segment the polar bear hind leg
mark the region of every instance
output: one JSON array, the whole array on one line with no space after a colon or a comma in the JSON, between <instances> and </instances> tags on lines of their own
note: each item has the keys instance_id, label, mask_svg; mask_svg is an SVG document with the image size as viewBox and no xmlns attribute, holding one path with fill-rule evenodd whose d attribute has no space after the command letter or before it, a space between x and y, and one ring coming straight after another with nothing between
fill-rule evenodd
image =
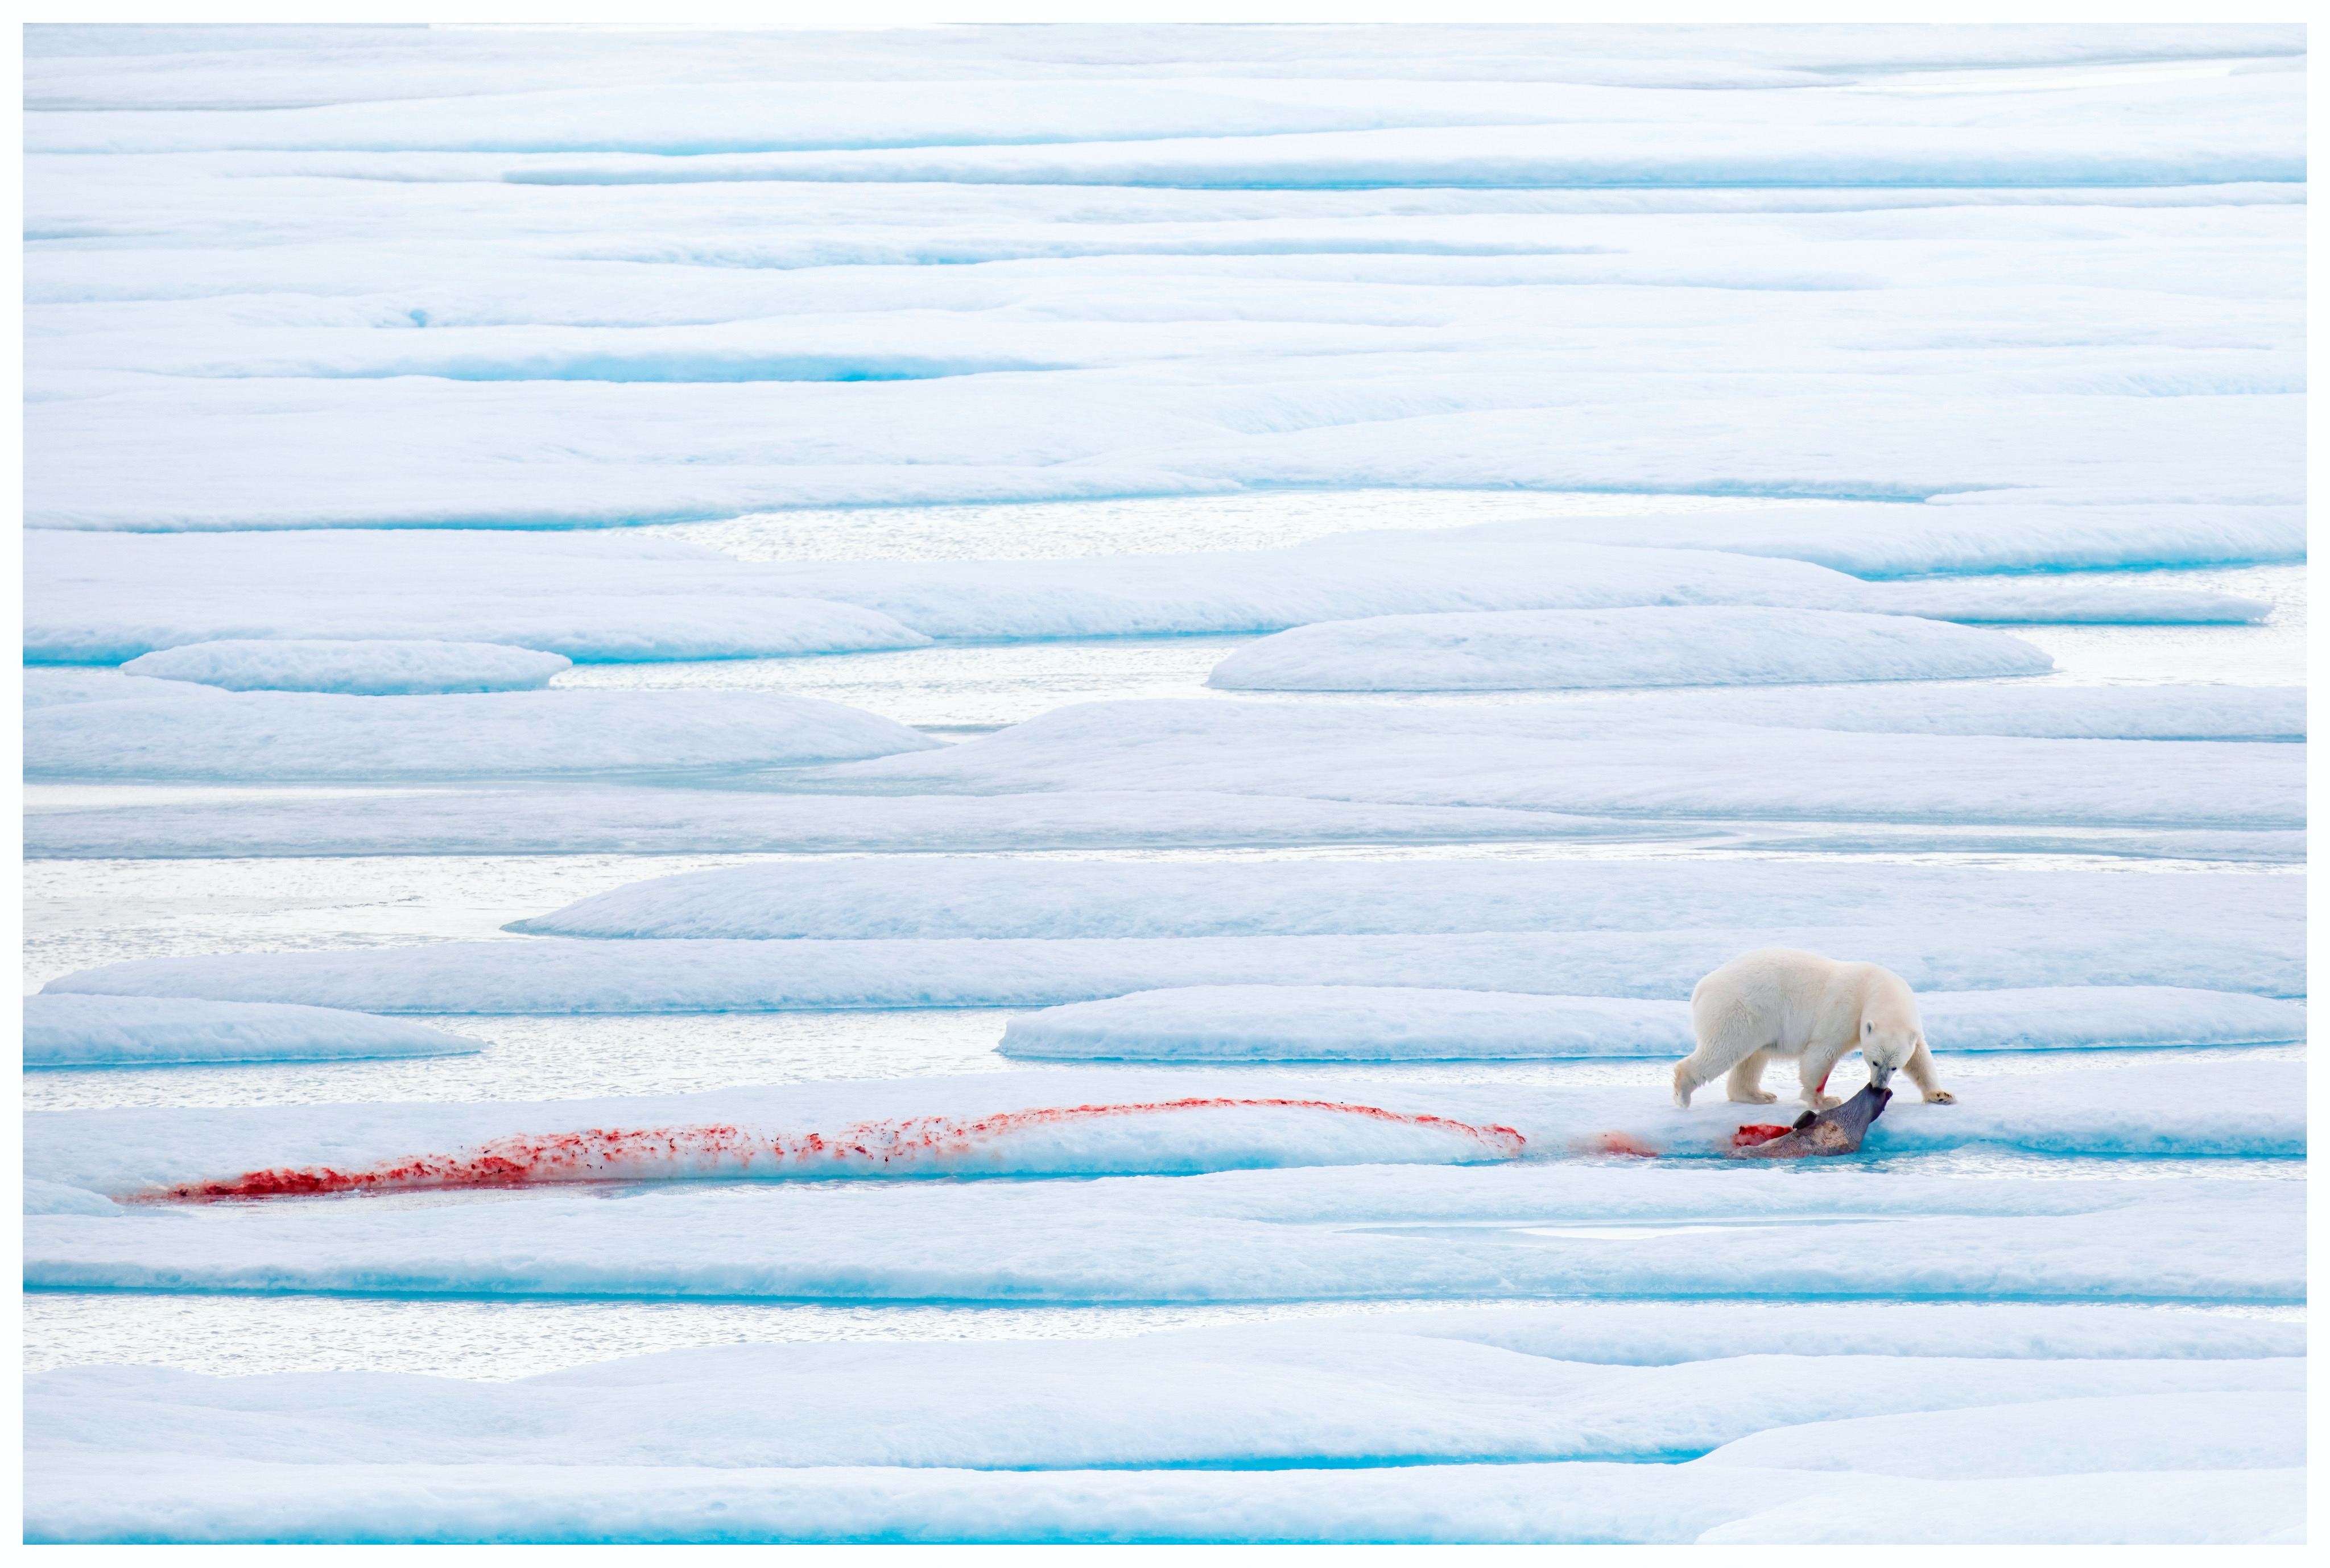
<instances>
[{"instance_id":1,"label":"polar bear hind leg","mask_svg":"<svg viewBox=\"0 0 2330 1568\"><path fill-rule=\"evenodd\" d=\"M1727 1082L1728 1098L1730 1101L1743 1103L1771 1103L1776 1100L1776 1094L1761 1087L1762 1073L1772 1054L1769 1049L1758 1049L1741 1061L1731 1070Z\"/></svg>"},{"instance_id":2,"label":"polar bear hind leg","mask_svg":"<svg viewBox=\"0 0 2330 1568\"><path fill-rule=\"evenodd\" d=\"M1745 1064L1772 1041L1763 1034L1753 1009L1737 1003L1702 1006L1702 991L1695 990L1691 1004L1697 1049L1675 1067L1673 1077L1675 1104L1687 1110L1696 1089Z\"/></svg>"}]
</instances>

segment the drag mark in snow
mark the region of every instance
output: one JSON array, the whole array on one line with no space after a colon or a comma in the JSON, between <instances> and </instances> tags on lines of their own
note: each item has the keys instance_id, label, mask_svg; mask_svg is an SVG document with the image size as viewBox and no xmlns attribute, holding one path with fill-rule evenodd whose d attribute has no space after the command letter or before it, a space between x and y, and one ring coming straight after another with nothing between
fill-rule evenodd
<instances>
[{"instance_id":1,"label":"drag mark in snow","mask_svg":"<svg viewBox=\"0 0 2330 1568\"><path fill-rule=\"evenodd\" d=\"M1527 1141L1516 1129L1498 1125L1480 1127L1437 1116L1395 1112L1370 1106L1319 1100L1214 1098L1022 1110L971 1119L929 1117L859 1123L831 1133L765 1134L725 1124L633 1129L593 1129L560 1133L516 1135L452 1154L413 1156L347 1170L327 1167L253 1170L225 1180L188 1182L140 1196L151 1201L208 1201L399 1189L509 1185L539 1183L809 1174L838 1165L873 1171L966 1156L988 1140L1031 1129L1114 1118L1231 1109L1272 1109L1321 1111L1454 1135L1492 1157L1514 1158Z\"/></svg>"}]
</instances>

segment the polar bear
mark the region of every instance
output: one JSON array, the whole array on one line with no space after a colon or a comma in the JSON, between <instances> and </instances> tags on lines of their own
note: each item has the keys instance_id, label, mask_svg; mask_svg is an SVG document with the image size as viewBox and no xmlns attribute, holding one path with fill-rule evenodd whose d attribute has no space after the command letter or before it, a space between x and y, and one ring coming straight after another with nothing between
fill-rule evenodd
<instances>
[{"instance_id":1,"label":"polar bear","mask_svg":"<svg viewBox=\"0 0 2330 1568\"><path fill-rule=\"evenodd\" d=\"M1674 1100L1688 1109L1694 1091L1727 1072L1729 1100L1768 1104L1777 1097L1759 1087L1763 1068L1772 1057L1799 1058L1803 1102L1814 1111L1824 1110L1842 1102L1823 1091L1836 1063L1855 1048L1861 1050L1873 1088L1885 1088L1895 1071L1905 1072L1928 1102L1953 1103L1956 1097L1940 1088L1910 987L1899 976L1873 963L1837 962L1808 951L1776 948L1750 951L1724 964L1698 982L1690 999L1697 1049L1673 1070Z\"/></svg>"}]
</instances>

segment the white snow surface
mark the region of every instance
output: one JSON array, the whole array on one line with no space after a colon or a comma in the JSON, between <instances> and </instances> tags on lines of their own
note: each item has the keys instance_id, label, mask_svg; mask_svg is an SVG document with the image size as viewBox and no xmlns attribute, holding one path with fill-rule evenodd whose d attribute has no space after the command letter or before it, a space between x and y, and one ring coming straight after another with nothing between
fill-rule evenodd
<instances>
[{"instance_id":1,"label":"white snow surface","mask_svg":"<svg viewBox=\"0 0 2330 1568\"><path fill-rule=\"evenodd\" d=\"M1823 30L1807 44L1710 33L1435 33L1282 29L1270 47L1198 29L1130 32L1088 49L970 28L940 44L903 32L785 52L751 36L370 42L318 33L227 51L180 32L133 54L80 33L38 66L27 176L31 515L38 525L114 529L551 524L724 517L768 507L1217 493L1267 485L1459 486L1880 498L2112 494L2130 504L2291 504L2301 498L2303 75L2292 31L2051 31L2009 46L1981 31Z\"/></svg>"},{"instance_id":2,"label":"white snow surface","mask_svg":"<svg viewBox=\"0 0 2330 1568\"><path fill-rule=\"evenodd\" d=\"M211 1002L189 999L33 995L24 998L23 1058L26 1067L73 1067L234 1062L298 1061L472 1053L485 1048L484 1043L410 1022L337 1010L284 1005Z\"/></svg>"},{"instance_id":3,"label":"white snow surface","mask_svg":"<svg viewBox=\"0 0 2330 1568\"><path fill-rule=\"evenodd\" d=\"M1612 686L1703 685L1984 678L2046 674L2055 661L2038 647L2003 634L1907 617L1744 607L1668 608L1604 610L1504 611L1387 617L1314 624L1281 632L1242 647L1213 668L1207 685L1227 689L1334 691L1450 691Z\"/></svg>"},{"instance_id":4,"label":"white snow surface","mask_svg":"<svg viewBox=\"0 0 2330 1568\"><path fill-rule=\"evenodd\" d=\"M130 675L192 682L234 691L278 690L377 695L510 691L541 688L573 662L561 655L497 644L380 640L268 640L237 639L181 646L140 656L122 666Z\"/></svg>"},{"instance_id":5,"label":"white snow surface","mask_svg":"<svg viewBox=\"0 0 2330 1568\"><path fill-rule=\"evenodd\" d=\"M999 1051L1020 1058L1181 1061L1298 1060L1430 1060L1688 1055L1696 1045L1687 1002L1369 987L1217 987L1148 992L1052 1008L1010 1020ZM1930 1046L1937 1052L2218 1045L2305 1039L2306 1010L2287 1002L2245 995L2160 987L2065 987L1974 992L1926 992L1916 1000Z\"/></svg>"},{"instance_id":6,"label":"white snow surface","mask_svg":"<svg viewBox=\"0 0 2330 1568\"><path fill-rule=\"evenodd\" d=\"M1676 1189L1596 1165L1613 1133L1690 1171L1720 1157L1738 1125L1786 1119L1778 1106L1729 1103L1703 1093L1690 1110L1675 1109L1661 1085L1490 1085L1276 1079L1247 1072L1086 1069L737 1088L697 1093L536 1102L397 1103L117 1110L34 1113L26 1119L26 1174L117 1197L160 1196L185 1184L230 1183L251 1171L392 1172L326 1187L385 1194L499 1183L515 1166L539 1194L575 1182L735 1183L775 1192L838 1182L938 1190L923 1178L1193 1175L1252 1168L1497 1166L1528 1191L1506 1214L1572 1214L1579 1225L1678 1223L1726 1209L1715 1196L1669 1199ZM1959 1082L1956 1104L1927 1104L1904 1091L1870 1130L1861 1157L1823 1164L1842 1172L1882 1157L1998 1145L2051 1155L2288 1157L2304 1151L2303 1063L2279 1059L2113 1062L2085 1053L2040 1072ZM1918 1212L1878 1196L1904 1182L2002 1214L2051 1193L2085 1194L2098 1203L2134 1184L1958 1183L1863 1171L1861 1195L1885 1213ZM1807 1214L1863 1214L1806 1188ZM330 1235L330 1210L290 1203L270 1212L312 1214ZM1133 1183L1124 1193L1181 1192L1187 1183ZM483 1151L511 1162L470 1167ZM168 1204L137 1211L167 1219Z\"/></svg>"},{"instance_id":7,"label":"white snow surface","mask_svg":"<svg viewBox=\"0 0 2330 1568\"><path fill-rule=\"evenodd\" d=\"M1335 535L1282 550L1089 557L1058 561L865 562L762 566L769 581L802 598L855 603L937 638L1005 638L1268 632L1321 621L1454 612L1722 605L1783 607L1984 622L2240 622L2263 619L2270 608L2259 601L2199 590L2025 579L1871 583L1810 563L1720 553L1533 541L1476 541L1441 533L1369 532Z\"/></svg>"},{"instance_id":8,"label":"white snow surface","mask_svg":"<svg viewBox=\"0 0 2330 1568\"><path fill-rule=\"evenodd\" d=\"M2001 1476L2070 1420L2126 1412L2136 1424L2115 1439L2075 1443L2039 1461L2041 1475L2107 1470L2285 1469L2303 1464L2302 1364L2297 1358L2079 1361L1752 1353L1656 1367L1570 1362L1454 1340L1366 1329L1347 1321L1325 1332L1214 1331L1060 1343L736 1346L668 1352L490 1385L403 1374L327 1374L223 1379L158 1368L70 1368L30 1379L34 1430L52 1451L220 1452L276 1464L393 1463L421 1452L440 1465L887 1465L980 1469L1473 1460L1672 1462L1738 1442L1750 1454L1801 1453L1794 1465L1767 1457L1716 1459L1759 1470L1827 1470L1819 1426L1874 1417L1897 1421L1957 1412L2007 1417L2002 1442L1976 1443L1971 1474ZM1854 1469L1899 1475L1882 1450ZM1771 1403L1798 1381L1811 1384L1776 1412ZM2078 1465L2082 1450L2097 1458L2155 1461ZM2179 1414L2194 1422L2182 1443L2174 1435ZM2107 1411L2059 1408L2108 1400Z\"/></svg>"},{"instance_id":9,"label":"white snow surface","mask_svg":"<svg viewBox=\"0 0 2330 1568\"><path fill-rule=\"evenodd\" d=\"M1887 1478L1873 1506L1868 1479L1817 1473L1624 1464L1430 1466L1270 1471L990 1471L884 1467L752 1469L732 1467L272 1464L175 1453L137 1456L141 1484L134 1493L120 1486L121 1456L109 1453L28 1462L26 1539L330 1542L696 1543L1681 1543L1702 1540L1966 1543L2297 1544L2305 1539L2305 1470L2200 1471L1939 1482Z\"/></svg>"},{"instance_id":10,"label":"white snow surface","mask_svg":"<svg viewBox=\"0 0 2330 1568\"><path fill-rule=\"evenodd\" d=\"M25 1220L26 1288L772 1298L796 1300L1108 1303L1592 1298L2139 1301L2287 1306L2304 1299L2304 1185L2275 1180L2070 1180L2020 1175L1973 1181L1868 1167L1891 1156L1978 1150L1998 1140L2038 1153L2214 1155L2288 1158L2303 1153L2302 1063L2253 1060L2027 1075L1954 1105L1894 1104L1858 1154L1799 1172L1721 1160L1736 1127L1770 1119L1774 1108L1707 1103L1679 1112L1643 1087L1501 1094L1477 1087L1351 1084L1343 1102L1408 1115L1508 1112L1532 1148L1520 1161L1472 1161L1454 1133L1383 1160L1380 1118L1303 1107L1179 1107L1044 1124L972 1139L962 1152L902 1162L823 1154L785 1180L770 1162L701 1157L703 1118L732 1144L757 1128L866 1140L953 1101L973 1123L1012 1106L1132 1105L1163 1075L1049 1073L914 1085L829 1085L554 1105L405 1105L57 1113L27 1119L27 1174L117 1196L162 1193L160 1182L227 1193L275 1190L298 1173L453 1167L637 1133L630 1163L601 1167L629 1196L554 1165L547 1185L492 1177L484 1192L390 1185L356 1203L274 1199L208 1205L133 1200L120 1216L32 1215ZM1211 1087L1265 1099L1271 1086L1246 1074L1195 1085L1182 1073L1166 1092ZM954 1175L1082 1179L932 1180Z\"/></svg>"},{"instance_id":11,"label":"white snow surface","mask_svg":"<svg viewBox=\"0 0 2330 1568\"><path fill-rule=\"evenodd\" d=\"M394 697L278 691L240 692L199 705L176 700L118 701L44 707L27 715L24 763L29 776L85 779L257 780L439 779L749 769L881 755L941 744L902 724L840 704L765 693L561 690Z\"/></svg>"},{"instance_id":12,"label":"white snow surface","mask_svg":"<svg viewBox=\"0 0 2330 1568\"><path fill-rule=\"evenodd\" d=\"M23 670L23 698L25 710L100 702L216 698L224 694L221 688L182 680L166 680L127 675L114 668L31 666Z\"/></svg>"},{"instance_id":13,"label":"white snow surface","mask_svg":"<svg viewBox=\"0 0 2330 1568\"><path fill-rule=\"evenodd\" d=\"M2184 926L2235 933L2262 950L2289 946L2302 921L2303 882L2269 874L2166 880L2111 872L2022 871L2006 877L1985 868L1734 860L1512 860L1176 861L926 856L907 860L863 857L771 861L654 878L601 893L507 929L544 936L651 939L1175 938L1725 930L1761 922L1775 930L1820 926L1919 929L1963 940L1985 927L2134 931Z\"/></svg>"},{"instance_id":14,"label":"white snow surface","mask_svg":"<svg viewBox=\"0 0 2330 1568\"><path fill-rule=\"evenodd\" d=\"M25 818L27 854L56 857L177 857L260 855L877 851L891 852L1288 845L1352 841L1423 842L1665 837L1691 831L1662 825L1496 808L1395 807L1246 795L1093 791L1006 797L836 797L582 786L563 789L450 791L348 800L302 797L272 801L262 814L236 804L192 803L35 811ZM2235 857L2274 855L2264 845L2233 844Z\"/></svg>"},{"instance_id":15,"label":"white snow surface","mask_svg":"<svg viewBox=\"0 0 2330 1568\"><path fill-rule=\"evenodd\" d=\"M878 613L849 605L798 600L770 582L767 569L674 540L603 534L514 534L469 529L98 538L47 532L27 541L25 657L32 662L117 664L158 650L217 641L444 641L510 645L588 663L772 656L916 647L929 640Z\"/></svg>"},{"instance_id":16,"label":"white snow surface","mask_svg":"<svg viewBox=\"0 0 2330 1568\"><path fill-rule=\"evenodd\" d=\"M1654 722L1689 721L1863 732L1945 735L1998 735L2065 739L2179 741L2304 741L2307 732L2305 688L2206 685L2066 687L2003 685L1918 686L1882 689L1653 694L1596 710L1605 715L1631 715Z\"/></svg>"},{"instance_id":17,"label":"white snow surface","mask_svg":"<svg viewBox=\"0 0 2330 1568\"><path fill-rule=\"evenodd\" d=\"M801 782L820 791L990 794L1094 788L1198 789L1415 805L1499 807L1622 816L2201 827L2287 828L2303 824L2303 752L2290 746L1835 732L1776 727L1792 694L1777 694L1757 724L1641 721L1626 704L1579 701L1464 709L1186 701L1110 702L1071 705L937 754L803 771ZM1982 687L1976 705L2005 701Z\"/></svg>"},{"instance_id":18,"label":"white snow surface","mask_svg":"<svg viewBox=\"0 0 2330 1568\"><path fill-rule=\"evenodd\" d=\"M1201 1059L554 1102L269 1104L265 1084L358 1070L228 1067L260 1104L29 1117L24 1279L34 1291L319 1292L559 1308L898 1326L1047 1303L1014 1340L724 1345L489 1384L344 1370L241 1378L74 1365L28 1384L25 1533L32 1541L711 1541L2302 1544L2305 1067L2283 1035L2306 986L2298 881L2170 862L2303 857L2303 694L1983 685L1738 690L1509 704L1493 695L1100 704L944 750L873 713L747 693L235 694L110 667L191 643L461 642L616 664L929 649L931 640L1255 633L1411 615L1824 617L2028 627L2071 679L2210 679L2266 603L2081 571L2304 559L2306 35L2297 25L1445 25L749 31L48 25L25 32L26 658L26 693L41 845L69 855L1139 850L1349 842L1312 866L839 864L630 888L562 913L671 934L249 954L192 940L201 911L124 912L136 869L50 868L114 953L179 953L69 977L28 1010L269 1002L475 1013L1088 1003L1199 1039L1257 986L1249 1044L1350 1018L1338 1046L1450 1019L1597 1044L1657 1022L1715 962L1775 940L1888 963L1924 992L1935 1027L2018 1054L1942 1059L1955 1105L1897 1097L1857 1157L1780 1168L1717 1157L1733 1129L1788 1107L1669 1103L1639 1066L1288 1069ZM1111 1305L1251 1320L1340 1300L1379 1311L1133 1338L1031 1337ZM411 782L407 794L137 805L104 781L250 782ZM1392 532L1312 540L1225 523L1248 499L1300 495ZM1552 837L1525 889L1388 840ZM1023 525L980 505L1136 497L1144 525ZM181 1182L240 1192L352 1185L363 1201L112 1202ZM2149 874L2051 880L2002 855L2147 855ZM153 1355L98 1296L68 1362ZM628 528L696 520L749 561ZM771 510L895 509L832 530Z\"/></svg>"},{"instance_id":19,"label":"white snow surface","mask_svg":"<svg viewBox=\"0 0 2330 1568\"><path fill-rule=\"evenodd\" d=\"M435 943L404 948L152 958L103 965L49 981L48 992L289 1002L373 1012L461 1015L744 1012L873 1007L1047 1006L1146 990L1231 985L1339 985L1681 999L1710 969L1752 947L1790 945L1885 964L1920 989L2156 986L2295 997L2306 986L2296 879L2259 877L2263 910L2233 909L2230 926L2193 919L2188 907L2160 921L2123 921L2091 929L2070 928L2047 913L1937 924L1747 924L1694 929L1447 934L1157 938L559 940ZM2178 877L2174 891L2187 892L2202 879Z\"/></svg>"},{"instance_id":20,"label":"white snow surface","mask_svg":"<svg viewBox=\"0 0 2330 1568\"><path fill-rule=\"evenodd\" d=\"M1760 509L1716 517L1704 515L1562 516L1473 525L1451 532L1451 537L1499 541L1539 541L1718 551L1806 561L1869 580L1925 574L2078 570L2305 560L2306 550L2304 510L2297 506L2151 505L2047 505L2014 501L2009 492L1994 496L1954 496L1923 505L1881 505Z\"/></svg>"}]
</instances>

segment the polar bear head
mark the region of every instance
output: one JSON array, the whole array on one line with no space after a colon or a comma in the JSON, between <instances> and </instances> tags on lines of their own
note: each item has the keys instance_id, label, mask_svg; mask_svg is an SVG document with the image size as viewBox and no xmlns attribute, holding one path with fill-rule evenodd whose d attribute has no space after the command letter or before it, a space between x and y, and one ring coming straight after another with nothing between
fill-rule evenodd
<instances>
[{"instance_id":1,"label":"polar bear head","mask_svg":"<svg viewBox=\"0 0 2330 1568\"><path fill-rule=\"evenodd\" d=\"M1922 1024L1908 986L1888 971L1879 970L1883 978L1864 997L1857 1044L1867 1065L1871 1088L1888 1089L1891 1076L1905 1066L1924 1042Z\"/></svg>"}]
</instances>

